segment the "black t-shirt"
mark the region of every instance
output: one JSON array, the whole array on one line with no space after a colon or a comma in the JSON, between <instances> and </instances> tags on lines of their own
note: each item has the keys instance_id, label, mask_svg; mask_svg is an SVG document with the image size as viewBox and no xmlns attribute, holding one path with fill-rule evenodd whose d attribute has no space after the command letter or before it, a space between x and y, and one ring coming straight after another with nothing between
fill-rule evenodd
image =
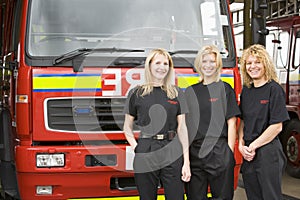
<instances>
[{"instance_id":1,"label":"black t-shirt","mask_svg":"<svg viewBox=\"0 0 300 200\"><path fill-rule=\"evenodd\" d=\"M259 137L269 125L285 121L289 119L289 116L285 104L285 94L282 87L277 83L274 80L260 87L255 88L253 86L249 88L244 86L242 91L241 98L240 108L242 113L241 117L244 122L244 141L252 141Z\"/></svg>"},{"instance_id":2,"label":"black t-shirt","mask_svg":"<svg viewBox=\"0 0 300 200\"><path fill-rule=\"evenodd\" d=\"M171 130L177 130L177 116L188 112L186 103L183 92L178 88L178 97L173 99L168 98L166 92L161 89L161 87L154 87L151 93L143 97L136 93L140 93L139 87L138 87L131 90L127 99L125 109L125 113L135 117L135 122L138 126L141 131L144 135L151 136L160 133L166 133Z\"/></svg>"},{"instance_id":3,"label":"black t-shirt","mask_svg":"<svg viewBox=\"0 0 300 200\"><path fill-rule=\"evenodd\" d=\"M238 107L235 94L233 89L228 83L221 81L207 85L203 85L203 83L198 83L191 86L187 88L185 92L186 100L188 104L189 113L187 115L186 120L189 134L189 138L190 142L194 140L203 140L205 137L220 138L220 137L227 138L228 134L228 129L226 121L232 117L240 115L239 107Z\"/></svg>"}]
</instances>

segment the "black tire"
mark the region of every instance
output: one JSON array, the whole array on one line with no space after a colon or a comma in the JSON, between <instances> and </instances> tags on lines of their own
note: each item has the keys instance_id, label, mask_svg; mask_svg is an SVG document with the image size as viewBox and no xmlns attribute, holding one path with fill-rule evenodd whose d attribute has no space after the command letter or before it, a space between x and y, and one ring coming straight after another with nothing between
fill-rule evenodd
<instances>
[{"instance_id":1,"label":"black tire","mask_svg":"<svg viewBox=\"0 0 300 200\"><path fill-rule=\"evenodd\" d=\"M283 131L281 136L281 140L284 152L287 158L287 166L286 170L289 175L296 178L300 178L300 121L296 119L291 119L286 125Z\"/></svg>"}]
</instances>

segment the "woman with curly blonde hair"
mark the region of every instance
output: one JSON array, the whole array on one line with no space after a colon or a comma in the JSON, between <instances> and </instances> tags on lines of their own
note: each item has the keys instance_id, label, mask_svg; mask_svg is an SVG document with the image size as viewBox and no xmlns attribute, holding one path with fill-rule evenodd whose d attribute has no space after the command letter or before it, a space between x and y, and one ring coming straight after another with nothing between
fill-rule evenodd
<instances>
[{"instance_id":1,"label":"woman with curly blonde hair","mask_svg":"<svg viewBox=\"0 0 300 200\"><path fill-rule=\"evenodd\" d=\"M265 65L265 73L264 75L266 79L268 82L272 80L278 82L278 80L275 69L274 63L273 63L271 58L268 53L265 49L264 46L256 44L257 45L254 45L244 51L242 56L240 60L240 64L243 80L245 86L250 87L253 82L253 78L247 73L246 64L247 66L246 60L250 55L252 56L256 56L259 61L259 63L260 61L264 67Z\"/></svg>"},{"instance_id":2,"label":"woman with curly blonde hair","mask_svg":"<svg viewBox=\"0 0 300 200\"><path fill-rule=\"evenodd\" d=\"M241 171L248 200L266 200L270 199L275 200L282 200L281 184L281 180L286 160L278 135L281 131L283 122L289 119L288 113L285 106L285 96L283 88L277 82L277 78L274 65L265 48L261 45L256 44L251 46L244 51L240 62L244 85L241 95L240 100L241 120L239 130L239 149L244 159L241 169Z\"/></svg>"}]
</instances>

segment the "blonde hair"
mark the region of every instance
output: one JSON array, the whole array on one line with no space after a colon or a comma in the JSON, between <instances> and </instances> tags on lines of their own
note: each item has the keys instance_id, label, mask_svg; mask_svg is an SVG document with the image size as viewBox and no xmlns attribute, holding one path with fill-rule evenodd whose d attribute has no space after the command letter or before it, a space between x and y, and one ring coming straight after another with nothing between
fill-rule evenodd
<instances>
[{"instance_id":1,"label":"blonde hair","mask_svg":"<svg viewBox=\"0 0 300 200\"><path fill-rule=\"evenodd\" d=\"M246 60L250 57L248 56L253 56L257 58L263 65L265 70L265 76L268 82L272 80L278 82L278 78L276 74L275 67L275 66L270 56L263 45L255 44L251 46L244 50L242 56L240 60L240 66L244 85L250 88L252 83L253 83L253 79L251 78L247 72L246 67Z\"/></svg>"},{"instance_id":2,"label":"blonde hair","mask_svg":"<svg viewBox=\"0 0 300 200\"><path fill-rule=\"evenodd\" d=\"M203 82L204 76L204 75L200 69L202 65L203 57L205 55L210 54L214 54L216 58L217 71L216 80L214 81L218 82L220 80L220 76L222 67L222 59L221 55L219 51L215 45L206 45L208 46L204 46L201 50L199 50L194 62L194 65L196 70L199 74L200 75L199 82Z\"/></svg>"},{"instance_id":3,"label":"blonde hair","mask_svg":"<svg viewBox=\"0 0 300 200\"><path fill-rule=\"evenodd\" d=\"M150 67L151 63L156 55L161 55L165 56L168 60L169 64L169 69L168 73L165 78L161 87L166 93L168 97L168 98L173 99L177 97L178 96L178 92L176 86L172 84L173 77L174 71L174 67L172 58L168 52L165 49L159 48L152 50L147 57L145 63L145 83L141 86L139 88L140 92L137 93L143 96L150 94L153 90L153 79Z\"/></svg>"}]
</instances>

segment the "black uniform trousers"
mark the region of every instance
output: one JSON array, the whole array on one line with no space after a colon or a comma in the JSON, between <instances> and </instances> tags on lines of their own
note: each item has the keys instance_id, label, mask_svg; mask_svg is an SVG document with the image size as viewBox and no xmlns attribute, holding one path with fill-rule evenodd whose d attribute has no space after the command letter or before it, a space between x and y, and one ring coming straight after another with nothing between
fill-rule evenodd
<instances>
[{"instance_id":1,"label":"black uniform trousers","mask_svg":"<svg viewBox=\"0 0 300 200\"><path fill-rule=\"evenodd\" d=\"M184 200L184 185L181 179L181 171L183 162L182 157L182 148L180 143L177 137L172 140L173 141L163 140L146 139L144 138L138 140L138 145L135 150L134 167L135 176L135 180L140 197L140 200L156 200L158 188L160 181L164 189L165 197L166 200Z\"/></svg>"},{"instance_id":2,"label":"black uniform trousers","mask_svg":"<svg viewBox=\"0 0 300 200\"><path fill-rule=\"evenodd\" d=\"M286 158L283 152L281 143L277 137L271 142L263 146L256 150L256 154L254 160L250 162L244 160L242 165L241 170L242 175L245 189L248 200L282 200L282 192L281 188L282 174L285 168L286 162Z\"/></svg>"},{"instance_id":3,"label":"black uniform trousers","mask_svg":"<svg viewBox=\"0 0 300 200\"><path fill-rule=\"evenodd\" d=\"M190 156L191 176L191 180L186 185L186 189L188 200L206 200L207 198L208 186L210 186L210 191L212 195L212 199L225 200L232 200L234 192L234 170L235 162L233 153L229 147L226 139L220 139L213 144L214 146L210 152L203 158L199 153L202 145L202 141L197 141L193 143L190 147Z\"/></svg>"}]
</instances>

